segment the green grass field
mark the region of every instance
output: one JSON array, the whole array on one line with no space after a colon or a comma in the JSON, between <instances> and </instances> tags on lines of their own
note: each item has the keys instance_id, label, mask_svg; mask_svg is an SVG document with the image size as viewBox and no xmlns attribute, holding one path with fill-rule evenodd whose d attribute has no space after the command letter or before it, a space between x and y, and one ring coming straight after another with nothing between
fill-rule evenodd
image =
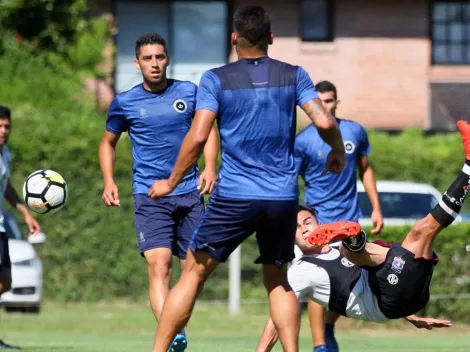
<instances>
[{"instance_id":1,"label":"green grass field","mask_svg":"<svg viewBox=\"0 0 470 352\"><path fill-rule=\"evenodd\" d=\"M26 351L50 351L54 352L79 351L121 352L136 351L150 351L155 324L148 305L132 303L105 303L101 304L77 304L67 305L47 304L38 316L2 313L0 324L0 337L9 343L19 345ZM424 351L428 352L461 351L470 351L469 327L457 324L445 331L426 331L416 329L407 323L403 324L397 323L380 325L357 323L343 318L339 323L337 334L342 352L376 351L387 352ZM229 317L226 307L201 303L196 306L195 312L188 328L189 341L188 352L208 352L212 351L233 352L254 351L257 341L265 322L267 305L248 305L243 307L243 313L236 317ZM300 337L302 351L312 351L307 319L304 314L302 321L303 326ZM274 351L281 351L280 345Z\"/></svg>"}]
</instances>

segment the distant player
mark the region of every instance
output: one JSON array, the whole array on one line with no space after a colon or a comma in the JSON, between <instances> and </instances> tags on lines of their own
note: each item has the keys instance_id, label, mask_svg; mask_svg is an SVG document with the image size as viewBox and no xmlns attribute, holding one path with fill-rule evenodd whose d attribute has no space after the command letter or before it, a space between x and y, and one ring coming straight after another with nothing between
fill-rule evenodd
<instances>
[{"instance_id":1,"label":"distant player","mask_svg":"<svg viewBox=\"0 0 470 352\"><path fill-rule=\"evenodd\" d=\"M269 295L271 311L285 351L298 352L299 310L296 298L287 281L285 264L294 259L294 248L298 193L297 175L293 153L296 127L296 105L301 106L313 122L323 139L332 147L325 170L339 173L344 165L344 146L333 117L326 112L307 73L302 68L274 60L267 56L268 47L273 41L269 17L261 6L249 6L237 10L234 16L234 32L231 39L239 58L236 62L205 72L199 85L195 120L183 143L177 162L170 178L154 185L150 191L151 198L158 198L171 192L198 159L213 124L217 117L222 143L222 163L219 180L200 224L191 239L187 262L179 281L170 293L164 307L161 322L158 327L153 352L166 352L174 336L189 320L197 296L206 280L221 261L225 262L229 256L247 237L256 232L260 254L256 262L263 265L264 284Z\"/></svg>"},{"instance_id":2,"label":"distant player","mask_svg":"<svg viewBox=\"0 0 470 352\"><path fill-rule=\"evenodd\" d=\"M182 177L182 182L165 197L154 201L147 195L154 181L169 177L183 140L190 128L195 109L197 86L191 82L167 79L167 68L170 61L165 40L157 34L143 35L137 39L135 49L136 53L135 66L142 72L143 83L116 96L111 105L100 147L99 154L104 183L103 200L106 206L119 206L118 188L113 177L116 145L122 133L127 131L130 137L134 162L133 167L133 186L136 234L140 252L147 262L149 279L149 292L151 307L156 318L159 322L162 308L169 290L172 269L172 255L178 256L183 267L191 234L197 226L204 211L204 205L200 194L210 192L216 180L216 162L218 151L218 141L217 132L214 127L204 151L206 166L198 181L198 170L196 166L187 169ZM184 350L187 343L184 330L180 331L174 342L175 350Z\"/></svg>"},{"instance_id":3,"label":"distant player","mask_svg":"<svg viewBox=\"0 0 470 352\"><path fill-rule=\"evenodd\" d=\"M366 131L360 124L351 120L340 119L335 115L339 102L336 88L330 81L320 81L315 87L325 109L335 117L342 135L346 153L346 162L345 169L339 175L323 173L331 147L323 141L314 127L310 126L305 129L296 137L295 148L296 161L300 174L305 182L305 202L318 210L319 222L323 224L345 220L357 222L361 216L356 185L358 173L372 205L371 219L374 226L371 233L376 234L380 233L383 227L383 217L376 185L374 172L369 162L369 156L371 149ZM309 299L308 306L310 323L314 342L314 352L338 352L339 348L334 335L334 325L339 315L332 312L327 312L325 317L325 309L320 305ZM324 327L324 315L326 324Z\"/></svg>"},{"instance_id":4,"label":"distant player","mask_svg":"<svg viewBox=\"0 0 470 352\"><path fill-rule=\"evenodd\" d=\"M308 241L308 237L318 226L315 210L307 206L299 206L296 243L303 253L288 270L288 278L290 284L300 301L311 300L336 313L355 319L370 321L383 322L387 320L377 308L377 300L368 283L367 271L352 263L337 249L328 245L312 246ZM276 330L270 318L266 325L255 352L266 352L271 351L278 339ZM451 321L417 317L411 313L403 317L416 327L429 329L452 326Z\"/></svg>"},{"instance_id":5,"label":"distant player","mask_svg":"<svg viewBox=\"0 0 470 352\"><path fill-rule=\"evenodd\" d=\"M0 295L10 290L12 285L11 264L9 252L8 235L6 232L4 224L4 217L1 213L2 209L3 198L24 217L24 220L28 226L29 230L32 234L38 234L40 231L40 225L30 213L26 205L22 203L10 181L11 169L11 158L9 150L6 144L9 138L11 131L11 113L10 109L4 106L0 106L0 194L2 195L0 198ZM0 340L0 349L19 349L21 348L9 345Z\"/></svg>"},{"instance_id":6,"label":"distant player","mask_svg":"<svg viewBox=\"0 0 470 352\"><path fill-rule=\"evenodd\" d=\"M457 126L462 138L465 155L465 162L461 172L436 206L426 217L418 221L407 235L402 243L393 243L389 248L375 243L368 243L365 232L361 230L360 225L354 222L341 222L319 226L308 238L309 243L313 245L321 245L338 240L342 240L341 249L348 260L361 267L361 278L364 282L363 290L371 292L371 303L367 308L368 315L374 317L374 321L382 321L404 317L415 313L424 308L429 300L429 288L434 268L439 260L433 250L433 243L436 236L456 219L470 188L470 124L465 121L458 121Z\"/></svg>"}]
</instances>

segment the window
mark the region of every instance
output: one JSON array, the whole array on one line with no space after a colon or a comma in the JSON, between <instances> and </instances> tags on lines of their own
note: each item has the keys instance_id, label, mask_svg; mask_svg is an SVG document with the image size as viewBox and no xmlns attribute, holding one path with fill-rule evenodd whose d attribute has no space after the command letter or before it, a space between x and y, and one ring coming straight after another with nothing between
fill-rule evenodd
<instances>
[{"instance_id":1,"label":"window","mask_svg":"<svg viewBox=\"0 0 470 352\"><path fill-rule=\"evenodd\" d=\"M383 215L386 218L417 219L425 217L439 201L432 194L418 193L381 192L379 194L379 198ZM359 203L363 218L370 218L372 211L372 206L366 192L358 192Z\"/></svg>"},{"instance_id":2,"label":"window","mask_svg":"<svg viewBox=\"0 0 470 352\"><path fill-rule=\"evenodd\" d=\"M299 9L300 13L300 34L302 41L333 41L333 0L300 0L300 5Z\"/></svg>"},{"instance_id":3,"label":"window","mask_svg":"<svg viewBox=\"0 0 470 352\"><path fill-rule=\"evenodd\" d=\"M439 131L451 131L455 130L456 122L464 116L467 116L468 112L468 98L470 95L470 82L431 82L429 87L430 95L430 126L432 130Z\"/></svg>"},{"instance_id":4,"label":"window","mask_svg":"<svg viewBox=\"0 0 470 352\"><path fill-rule=\"evenodd\" d=\"M432 60L433 64L446 64L451 65L466 64L470 64L470 1L432 1L432 16L431 25L432 47Z\"/></svg>"}]
</instances>

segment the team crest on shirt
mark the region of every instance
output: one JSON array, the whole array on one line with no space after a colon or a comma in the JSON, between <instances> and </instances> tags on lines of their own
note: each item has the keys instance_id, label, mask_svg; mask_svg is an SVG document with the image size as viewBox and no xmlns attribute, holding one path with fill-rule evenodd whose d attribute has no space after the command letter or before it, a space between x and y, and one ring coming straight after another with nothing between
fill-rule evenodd
<instances>
[{"instance_id":1,"label":"team crest on shirt","mask_svg":"<svg viewBox=\"0 0 470 352\"><path fill-rule=\"evenodd\" d=\"M395 256L393 261L392 264L392 270L393 270L398 273L402 273L401 272L405 264L405 261L400 257Z\"/></svg>"},{"instance_id":2,"label":"team crest on shirt","mask_svg":"<svg viewBox=\"0 0 470 352\"><path fill-rule=\"evenodd\" d=\"M342 265L346 267L352 267L354 264L347 259L343 257L341 260Z\"/></svg>"},{"instance_id":3,"label":"team crest on shirt","mask_svg":"<svg viewBox=\"0 0 470 352\"><path fill-rule=\"evenodd\" d=\"M351 141L350 142L349 140L344 142L345 152L349 154L352 154L354 152L355 148L355 144Z\"/></svg>"},{"instance_id":4,"label":"team crest on shirt","mask_svg":"<svg viewBox=\"0 0 470 352\"><path fill-rule=\"evenodd\" d=\"M143 119L147 117L147 110L145 108L141 108L139 112L140 113L140 117Z\"/></svg>"},{"instance_id":5,"label":"team crest on shirt","mask_svg":"<svg viewBox=\"0 0 470 352\"><path fill-rule=\"evenodd\" d=\"M178 113L182 113L186 112L187 108L187 104L184 100L180 99L178 99L173 103L173 107Z\"/></svg>"},{"instance_id":6,"label":"team crest on shirt","mask_svg":"<svg viewBox=\"0 0 470 352\"><path fill-rule=\"evenodd\" d=\"M397 276L394 274L389 274L387 278L388 282L392 285L396 285L397 284L399 280Z\"/></svg>"}]
</instances>

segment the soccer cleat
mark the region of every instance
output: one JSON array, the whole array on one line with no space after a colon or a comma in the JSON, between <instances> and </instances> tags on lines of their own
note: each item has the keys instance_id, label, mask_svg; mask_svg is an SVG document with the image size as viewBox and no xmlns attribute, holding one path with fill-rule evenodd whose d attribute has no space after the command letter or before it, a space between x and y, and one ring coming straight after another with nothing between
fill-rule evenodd
<instances>
[{"instance_id":1,"label":"soccer cleat","mask_svg":"<svg viewBox=\"0 0 470 352\"><path fill-rule=\"evenodd\" d=\"M170 347L169 352L182 352L186 350L187 346L187 340L185 331L184 328L181 332L176 335Z\"/></svg>"},{"instance_id":2,"label":"soccer cleat","mask_svg":"<svg viewBox=\"0 0 470 352\"><path fill-rule=\"evenodd\" d=\"M322 345L320 346L314 347L313 352L329 352L329 350L326 345Z\"/></svg>"},{"instance_id":3,"label":"soccer cleat","mask_svg":"<svg viewBox=\"0 0 470 352\"><path fill-rule=\"evenodd\" d=\"M22 349L20 347L12 346L8 344L7 344L1 340L0 341L0 349L11 349L18 350Z\"/></svg>"},{"instance_id":4,"label":"soccer cleat","mask_svg":"<svg viewBox=\"0 0 470 352\"><path fill-rule=\"evenodd\" d=\"M350 221L342 221L318 226L307 239L311 245L324 245L334 241L342 240L349 237L353 237L359 235L361 232L361 227L358 223Z\"/></svg>"},{"instance_id":5,"label":"soccer cleat","mask_svg":"<svg viewBox=\"0 0 470 352\"><path fill-rule=\"evenodd\" d=\"M466 160L470 160L470 125L467 121L459 120L457 123L457 127L459 131L462 138L463 145L465 153Z\"/></svg>"}]
</instances>

